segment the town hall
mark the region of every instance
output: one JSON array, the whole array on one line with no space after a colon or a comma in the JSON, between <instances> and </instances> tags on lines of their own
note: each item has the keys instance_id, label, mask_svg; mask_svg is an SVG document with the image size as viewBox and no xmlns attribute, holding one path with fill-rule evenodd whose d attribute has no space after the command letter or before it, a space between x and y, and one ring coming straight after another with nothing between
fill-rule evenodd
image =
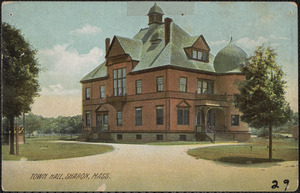
<instances>
[{"instance_id":1,"label":"town hall","mask_svg":"<svg viewBox=\"0 0 300 193\"><path fill-rule=\"evenodd\" d=\"M85 140L112 141L162 141L233 140L244 141L250 139L250 134L248 125L240 120L241 113L234 106L234 94L238 93L238 83L244 79L241 69L248 55L241 48L235 45L232 39L228 40L228 45L222 49L214 56L211 52L210 47L203 35L191 36L170 18L163 18L164 11L155 3L148 12L148 27L139 30L137 34L131 38L116 36L105 39L105 61L81 79L82 91L83 133L80 137Z\"/></svg>"}]
</instances>

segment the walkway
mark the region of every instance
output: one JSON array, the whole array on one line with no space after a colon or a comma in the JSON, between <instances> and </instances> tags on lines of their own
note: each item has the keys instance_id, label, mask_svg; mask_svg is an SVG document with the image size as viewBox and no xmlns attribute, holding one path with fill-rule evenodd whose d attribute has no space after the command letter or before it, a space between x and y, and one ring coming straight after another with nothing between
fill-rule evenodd
<instances>
[{"instance_id":1,"label":"walkway","mask_svg":"<svg viewBox=\"0 0 300 193\"><path fill-rule=\"evenodd\" d=\"M293 161L268 164L262 164L243 166L227 164L201 159L196 159L186 154L186 151L190 148L200 147L199 145L163 146L141 145L111 144L116 149L112 152L98 155L76 158L58 160L40 161L2 161L2 187L8 191L72 191L95 191L106 187L106 191L275 191L271 188L273 180L277 180L280 187L274 190L284 191L285 184L282 183L286 179L290 180L288 191L294 191L298 185L298 161ZM91 179L94 174L99 177L101 173L109 173L110 179ZM30 179L33 174L49 174L45 179ZM78 178L80 172L83 179L66 179L66 176L70 177L73 172L78 174L73 178ZM62 175L61 179L48 179L52 174L59 174L55 177ZM219 145L217 144L210 144L204 146ZM88 178L83 177L88 174Z\"/></svg>"}]
</instances>

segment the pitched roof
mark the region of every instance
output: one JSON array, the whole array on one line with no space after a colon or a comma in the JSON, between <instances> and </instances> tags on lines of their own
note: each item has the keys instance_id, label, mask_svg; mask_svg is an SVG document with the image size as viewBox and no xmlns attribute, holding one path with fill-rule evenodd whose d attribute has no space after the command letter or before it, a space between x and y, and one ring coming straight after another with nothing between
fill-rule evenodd
<instances>
[{"instance_id":1,"label":"pitched roof","mask_svg":"<svg viewBox=\"0 0 300 193\"><path fill-rule=\"evenodd\" d=\"M184 49L184 48L193 46L194 44L201 36L191 36L176 24L172 21L170 24L170 39L169 43L165 46L165 29L164 24L151 24L148 28L142 29L132 38L127 38L119 36L115 36L112 42L116 39L126 54L129 54L132 59L138 61L138 63L132 71L132 72L136 72L148 69L151 69L163 66L175 66L194 70L198 70L212 72L216 72L213 66L214 56L209 52L209 62L202 62L197 60L189 59ZM81 81L92 80L90 79L102 78L106 76L106 67L105 62L99 66L83 78Z\"/></svg>"},{"instance_id":2,"label":"pitched roof","mask_svg":"<svg viewBox=\"0 0 300 193\"><path fill-rule=\"evenodd\" d=\"M131 39L119 36L115 36L118 40L125 53L130 55L133 60L140 60L142 52L141 53L142 45L142 41L138 39Z\"/></svg>"},{"instance_id":3,"label":"pitched roof","mask_svg":"<svg viewBox=\"0 0 300 193\"><path fill-rule=\"evenodd\" d=\"M151 30L151 34L149 36L148 32L143 32L144 36L142 39L148 34L147 40L143 45L141 59L134 69L131 71L134 72L164 66L177 66L185 68L214 72L213 63L214 56L211 53L209 56L209 62L203 62L196 60L192 60L188 58L184 50L185 47L190 47L198 40L200 36L191 36L177 25L173 22L171 22L170 27L170 41L165 47L164 36L164 24L156 25L154 29L147 29L148 31ZM161 41L156 44L154 49L150 48L155 46L151 42L152 37L157 35L161 38ZM141 37L140 31L135 37Z\"/></svg>"},{"instance_id":4,"label":"pitched roof","mask_svg":"<svg viewBox=\"0 0 300 193\"><path fill-rule=\"evenodd\" d=\"M82 82L88 81L94 79L103 78L107 76L107 71L106 62L104 62L101 64L85 76L79 81Z\"/></svg>"}]
</instances>

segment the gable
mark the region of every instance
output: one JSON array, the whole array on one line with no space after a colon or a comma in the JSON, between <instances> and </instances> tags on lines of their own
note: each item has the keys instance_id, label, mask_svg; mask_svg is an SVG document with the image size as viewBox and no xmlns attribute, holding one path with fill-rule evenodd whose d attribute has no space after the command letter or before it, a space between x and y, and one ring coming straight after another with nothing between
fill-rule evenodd
<instances>
[{"instance_id":1,"label":"gable","mask_svg":"<svg viewBox=\"0 0 300 193\"><path fill-rule=\"evenodd\" d=\"M202 36L204 35L200 35L200 36L193 45L192 47L195 48L203 50L210 51L210 48L207 43L204 37Z\"/></svg>"},{"instance_id":2,"label":"gable","mask_svg":"<svg viewBox=\"0 0 300 193\"><path fill-rule=\"evenodd\" d=\"M108 105L105 104L103 105L99 105L95 111L98 112L105 112L109 111L108 107L105 107Z\"/></svg>"},{"instance_id":3,"label":"gable","mask_svg":"<svg viewBox=\"0 0 300 193\"><path fill-rule=\"evenodd\" d=\"M180 102L177 106L177 107L182 108L188 108L192 106L187 102L184 100Z\"/></svg>"},{"instance_id":4,"label":"gable","mask_svg":"<svg viewBox=\"0 0 300 193\"><path fill-rule=\"evenodd\" d=\"M125 53L125 52L122 47L120 43L116 37L115 35L113 39L113 40L105 57L108 58L106 57L111 57L115 56L124 55Z\"/></svg>"}]
</instances>

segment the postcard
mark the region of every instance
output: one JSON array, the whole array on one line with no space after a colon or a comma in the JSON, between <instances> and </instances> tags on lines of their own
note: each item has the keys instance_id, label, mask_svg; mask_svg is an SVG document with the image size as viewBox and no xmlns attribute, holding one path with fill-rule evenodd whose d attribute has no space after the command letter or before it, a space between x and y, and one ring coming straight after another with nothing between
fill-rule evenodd
<instances>
[{"instance_id":1,"label":"postcard","mask_svg":"<svg viewBox=\"0 0 300 193\"><path fill-rule=\"evenodd\" d=\"M2 31L1 84L2 101L1 105L2 125L2 190L27 192L40 191L54 192L61 191L193 191L197 192L210 191L230 192L253 191L297 191L299 183L298 163L299 157L298 72L298 8L295 2L223 2L137 1L123 2L43 1L21 2L7 1L2 3Z\"/></svg>"}]
</instances>

